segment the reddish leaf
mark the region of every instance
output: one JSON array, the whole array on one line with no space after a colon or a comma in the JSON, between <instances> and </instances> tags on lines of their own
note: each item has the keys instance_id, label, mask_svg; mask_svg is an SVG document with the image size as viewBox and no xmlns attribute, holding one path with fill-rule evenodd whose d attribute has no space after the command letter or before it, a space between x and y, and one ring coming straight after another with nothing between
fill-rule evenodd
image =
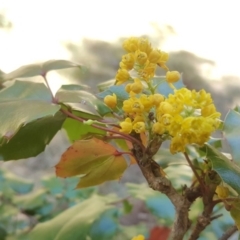
<instances>
[{"instance_id":1,"label":"reddish leaf","mask_svg":"<svg viewBox=\"0 0 240 240\"><path fill-rule=\"evenodd\" d=\"M170 232L171 229L166 227L155 227L151 230L150 235L150 236L149 240L167 240L169 236Z\"/></svg>"},{"instance_id":2,"label":"reddish leaf","mask_svg":"<svg viewBox=\"0 0 240 240\"><path fill-rule=\"evenodd\" d=\"M59 163L56 166L56 175L60 177L69 177L79 175L83 175L80 181L77 186L77 188L82 188L97 185L107 181L119 179L127 168L127 164L123 156L111 145L103 141L96 138L85 140L81 140L77 141L63 153Z\"/></svg>"}]
</instances>

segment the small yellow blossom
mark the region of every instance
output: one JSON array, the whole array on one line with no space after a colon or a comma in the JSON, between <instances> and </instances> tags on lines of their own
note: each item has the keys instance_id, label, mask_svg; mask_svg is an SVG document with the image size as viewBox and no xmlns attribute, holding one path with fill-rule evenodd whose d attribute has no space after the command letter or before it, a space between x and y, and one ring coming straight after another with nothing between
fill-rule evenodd
<instances>
[{"instance_id":1,"label":"small yellow blossom","mask_svg":"<svg viewBox=\"0 0 240 240\"><path fill-rule=\"evenodd\" d=\"M139 50L146 53L148 56L149 54L152 50L151 44L149 43L148 39L144 38L139 38L138 45Z\"/></svg>"},{"instance_id":2,"label":"small yellow blossom","mask_svg":"<svg viewBox=\"0 0 240 240\"><path fill-rule=\"evenodd\" d=\"M137 133L141 133L145 132L146 128L145 130L145 123L143 122L138 122L133 125L133 130Z\"/></svg>"},{"instance_id":3,"label":"small yellow blossom","mask_svg":"<svg viewBox=\"0 0 240 240\"><path fill-rule=\"evenodd\" d=\"M130 83L125 86L125 91L129 93L131 92L131 85L133 84Z\"/></svg>"},{"instance_id":4,"label":"small yellow blossom","mask_svg":"<svg viewBox=\"0 0 240 240\"><path fill-rule=\"evenodd\" d=\"M158 93L157 93L153 95L153 103L157 108L161 103L162 102L164 101L164 96Z\"/></svg>"},{"instance_id":5,"label":"small yellow blossom","mask_svg":"<svg viewBox=\"0 0 240 240\"><path fill-rule=\"evenodd\" d=\"M142 84L140 79L136 78L135 77L134 81L133 85L132 83L130 88L131 90L131 91L137 94L141 92L142 92L143 88L143 84Z\"/></svg>"},{"instance_id":6,"label":"small yellow blossom","mask_svg":"<svg viewBox=\"0 0 240 240\"><path fill-rule=\"evenodd\" d=\"M153 77L154 77L156 69L156 66L158 65L151 63L147 63L149 64L146 64L144 68L139 70L138 73L141 78L147 82L149 82L149 80Z\"/></svg>"},{"instance_id":7,"label":"small yellow blossom","mask_svg":"<svg viewBox=\"0 0 240 240\"><path fill-rule=\"evenodd\" d=\"M132 132L132 128L133 128L131 119L130 118L126 118L125 121L121 122L120 125L121 128L120 131L121 132L129 134Z\"/></svg>"},{"instance_id":8,"label":"small yellow blossom","mask_svg":"<svg viewBox=\"0 0 240 240\"><path fill-rule=\"evenodd\" d=\"M147 62L148 58L146 53L142 51L138 50L135 54L136 54L136 61L141 65L143 65Z\"/></svg>"},{"instance_id":9,"label":"small yellow blossom","mask_svg":"<svg viewBox=\"0 0 240 240\"><path fill-rule=\"evenodd\" d=\"M153 124L152 129L153 132L158 134L161 135L165 132L165 126L162 124L158 122L157 122Z\"/></svg>"},{"instance_id":10,"label":"small yellow blossom","mask_svg":"<svg viewBox=\"0 0 240 240\"><path fill-rule=\"evenodd\" d=\"M162 102L161 102L159 106L158 111L160 114L164 114L169 113L169 114L173 113L174 108L173 108L172 104L168 103L170 102L164 101Z\"/></svg>"},{"instance_id":11,"label":"small yellow blossom","mask_svg":"<svg viewBox=\"0 0 240 240\"><path fill-rule=\"evenodd\" d=\"M147 112L152 108L154 104L154 100L152 95L146 96L148 95L142 94L140 97L140 101L144 107L144 110Z\"/></svg>"},{"instance_id":12,"label":"small yellow blossom","mask_svg":"<svg viewBox=\"0 0 240 240\"><path fill-rule=\"evenodd\" d=\"M116 94L113 93L113 95L107 95L104 99L105 104L109 107L113 109L114 108L116 107L117 103L117 98Z\"/></svg>"},{"instance_id":13,"label":"small yellow blossom","mask_svg":"<svg viewBox=\"0 0 240 240\"><path fill-rule=\"evenodd\" d=\"M155 63L159 63L158 62L161 58L161 51L157 49L155 49L151 51L148 58L149 62L157 64Z\"/></svg>"},{"instance_id":14,"label":"small yellow blossom","mask_svg":"<svg viewBox=\"0 0 240 240\"><path fill-rule=\"evenodd\" d=\"M215 192L216 192L219 198L222 199L226 199L229 195L229 189L227 187L220 185L218 185Z\"/></svg>"},{"instance_id":15,"label":"small yellow blossom","mask_svg":"<svg viewBox=\"0 0 240 240\"><path fill-rule=\"evenodd\" d=\"M135 52L138 48L139 38L134 37L130 37L130 38L125 40L123 43L123 48L128 52Z\"/></svg>"},{"instance_id":16,"label":"small yellow blossom","mask_svg":"<svg viewBox=\"0 0 240 240\"><path fill-rule=\"evenodd\" d=\"M128 79L129 81L130 76L129 72L125 69L122 69L120 68L117 73L115 79L116 77L117 85L119 85L127 81Z\"/></svg>"},{"instance_id":17,"label":"small yellow blossom","mask_svg":"<svg viewBox=\"0 0 240 240\"><path fill-rule=\"evenodd\" d=\"M134 53L129 53L122 56L122 61L120 63L120 67L122 68L126 68L124 69L130 70L134 67L135 59Z\"/></svg>"},{"instance_id":18,"label":"small yellow blossom","mask_svg":"<svg viewBox=\"0 0 240 240\"><path fill-rule=\"evenodd\" d=\"M145 240L145 237L143 235L140 235L133 237L132 240Z\"/></svg>"},{"instance_id":19,"label":"small yellow blossom","mask_svg":"<svg viewBox=\"0 0 240 240\"><path fill-rule=\"evenodd\" d=\"M180 80L181 76L179 72L177 71L168 71L166 74L166 79L168 83L174 83Z\"/></svg>"},{"instance_id":20,"label":"small yellow blossom","mask_svg":"<svg viewBox=\"0 0 240 240\"><path fill-rule=\"evenodd\" d=\"M168 67L166 66L166 62L167 62L169 58L169 54L165 52L161 51L161 57L157 63L160 67L168 71Z\"/></svg>"},{"instance_id":21,"label":"small yellow blossom","mask_svg":"<svg viewBox=\"0 0 240 240\"><path fill-rule=\"evenodd\" d=\"M122 108L125 113L142 113L144 111L144 107L142 103L141 104L140 100L135 97L132 97L128 99L123 102L123 106Z\"/></svg>"}]
</instances>

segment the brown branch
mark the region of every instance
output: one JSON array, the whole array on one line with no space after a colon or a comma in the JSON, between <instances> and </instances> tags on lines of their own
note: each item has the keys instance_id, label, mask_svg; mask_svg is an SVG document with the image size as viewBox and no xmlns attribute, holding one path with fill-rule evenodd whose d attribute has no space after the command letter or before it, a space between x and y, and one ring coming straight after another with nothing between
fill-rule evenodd
<instances>
[{"instance_id":1,"label":"brown branch","mask_svg":"<svg viewBox=\"0 0 240 240\"><path fill-rule=\"evenodd\" d=\"M219 239L220 240L226 240L230 238L228 237L230 237L238 230L236 225L234 225L230 227Z\"/></svg>"},{"instance_id":2,"label":"brown branch","mask_svg":"<svg viewBox=\"0 0 240 240\"><path fill-rule=\"evenodd\" d=\"M133 143L133 153L143 174L149 185L152 189L163 193L170 199L176 210L176 214L170 238L172 240L182 240L186 232L190 226L190 222L188 217L188 213L191 203L172 186L170 181L165 177L161 168L152 158L154 154L153 154L152 150L148 148L144 153L141 149L137 144ZM136 138L140 141L140 136L137 134L131 134ZM161 142L158 142L159 146L161 145Z\"/></svg>"},{"instance_id":3,"label":"brown branch","mask_svg":"<svg viewBox=\"0 0 240 240\"><path fill-rule=\"evenodd\" d=\"M212 199L213 196L211 192L209 196L203 195L204 211L203 209L202 215L201 215L197 218L197 222L189 238L189 240L194 240L198 239L201 233L211 222L213 220L219 217L218 215L214 217L211 216L215 205Z\"/></svg>"},{"instance_id":4,"label":"brown branch","mask_svg":"<svg viewBox=\"0 0 240 240\"><path fill-rule=\"evenodd\" d=\"M202 180L196 170L189 157L187 153L185 152L184 151L184 155L188 163L197 179L200 185L202 193L204 193L204 184Z\"/></svg>"}]
</instances>

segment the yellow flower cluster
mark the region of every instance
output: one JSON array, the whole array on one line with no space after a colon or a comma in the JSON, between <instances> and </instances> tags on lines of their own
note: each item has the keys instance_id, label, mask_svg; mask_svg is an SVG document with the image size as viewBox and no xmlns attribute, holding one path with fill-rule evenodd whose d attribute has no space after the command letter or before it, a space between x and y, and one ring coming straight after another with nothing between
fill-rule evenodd
<instances>
[{"instance_id":1,"label":"yellow flower cluster","mask_svg":"<svg viewBox=\"0 0 240 240\"><path fill-rule=\"evenodd\" d=\"M156 67L159 66L166 70L166 81L174 88L172 84L178 81L181 77L179 71L170 71L165 64L169 57L167 53L153 48L147 39L131 37L123 42L123 48L128 52L122 58L119 69L116 75L116 85L125 84L125 89L129 94L129 98L122 103L122 109L124 113L124 121L120 122L121 132L129 134L133 131L137 133L145 133L149 141L156 136L163 136L171 140L170 151L173 153L180 152L184 152L187 144L194 144L203 145L209 138L211 134L219 125L220 112L217 112L210 95L203 90L199 92L193 91L183 88L178 90L174 89L174 93L170 95L166 98L156 91L156 85L152 79L155 74ZM112 109L116 107L117 103L117 96L114 94L105 97L104 102ZM133 78L129 72L130 70L134 70L137 74Z\"/></svg>"},{"instance_id":2,"label":"yellow flower cluster","mask_svg":"<svg viewBox=\"0 0 240 240\"><path fill-rule=\"evenodd\" d=\"M119 85L131 79L130 75L128 71L134 69L137 73L139 78L144 81L148 82L154 76L155 72L157 66L159 66L166 70L168 70L166 63L169 57L168 53L161 51L162 50L152 48L152 47L148 40L144 38L131 37L123 42L123 47L127 52L127 54L123 55L120 64L120 68L116 75L116 84Z\"/></svg>"},{"instance_id":3,"label":"yellow flower cluster","mask_svg":"<svg viewBox=\"0 0 240 240\"><path fill-rule=\"evenodd\" d=\"M145 237L143 235L140 235L133 237L132 240L145 240Z\"/></svg>"},{"instance_id":4,"label":"yellow flower cluster","mask_svg":"<svg viewBox=\"0 0 240 240\"><path fill-rule=\"evenodd\" d=\"M216 109L213 103L210 95L203 90L196 92L195 90L191 91L185 88L174 91L174 94L170 94L168 98L163 101L159 106L156 111L156 115L157 121L153 125L153 132L160 134L167 133L171 138L171 143L170 150L172 153L181 152L185 152L185 145L195 143L199 145L203 145L209 138L212 132L216 130L220 123L219 119L220 113L216 111Z\"/></svg>"}]
</instances>

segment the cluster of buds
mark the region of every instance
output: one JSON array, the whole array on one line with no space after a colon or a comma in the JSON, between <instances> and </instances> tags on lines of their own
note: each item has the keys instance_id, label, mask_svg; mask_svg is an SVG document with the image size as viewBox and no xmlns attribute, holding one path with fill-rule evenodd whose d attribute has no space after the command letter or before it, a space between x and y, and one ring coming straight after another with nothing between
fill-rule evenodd
<instances>
[{"instance_id":1,"label":"cluster of buds","mask_svg":"<svg viewBox=\"0 0 240 240\"><path fill-rule=\"evenodd\" d=\"M191 91L184 87L178 90L174 88L173 83L179 81L181 76L178 71L169 71L166 63L169 58L168 53L153 48L147 39L132 37L124 41L123 47L127 52L122 58L119 69L116 75L116 85L124 84L126 92L130 95L128 99L122 102L122 107L124 120L119 123L122 132L130 135L133 130L137 133L145 133L149 142L156 136L162 136L171 140L170 151L173 153L180 152L184 152L187 144L195 143L201 145L205 143L209 138L212 132L218 127L220 114L216 109L213 103L211 96L203 90L199 92ZM166 71L165 81L174 89L174 93L166 96L159 92L157 87L159 83L154 82L153 78L157 67L160 67ZM112 110L116 107L118 100L115 94L104 97L104 101Z\"/></svg>"}]
</instances>

